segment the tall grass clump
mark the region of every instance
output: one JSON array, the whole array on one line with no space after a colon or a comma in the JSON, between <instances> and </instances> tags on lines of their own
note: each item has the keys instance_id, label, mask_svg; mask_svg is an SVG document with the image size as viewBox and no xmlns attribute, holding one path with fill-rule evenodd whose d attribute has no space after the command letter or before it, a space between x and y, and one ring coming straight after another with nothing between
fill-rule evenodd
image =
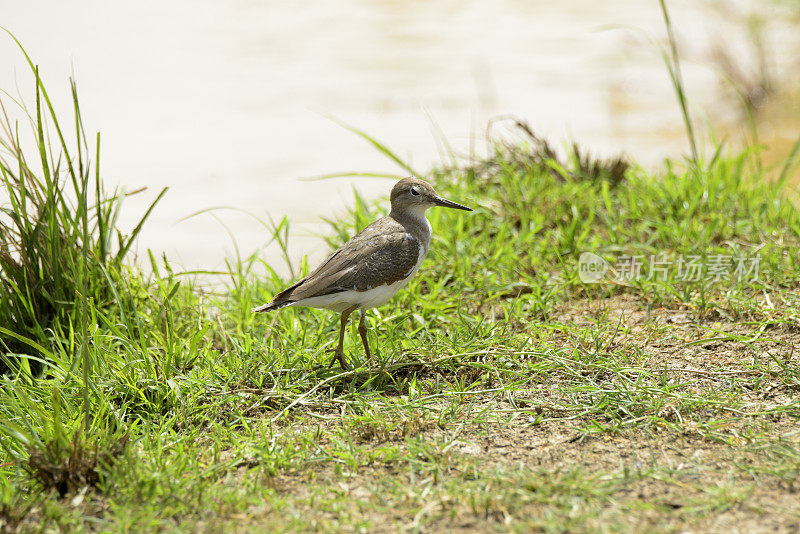
<instances>
[{"instance_id":1,"label":"tall grass clump","mask_svg":"<svg viewBox=\"0 0 800 534\"><path fill-rule=\"evenodd\" d=\"M110 338L130 344L137 339L138 314L123 310L135 306L137 288L142 288L142 276L131 276L123 262L149 214L165 191L161 192L128 236L116 228L125 193L104 190L99 166L100 134L90 139L83 125L75 82L70 82L72 117L68 122L57 114L37 68L20 46L30 67L34 106L4 93L0 99L0 177L2 188L0 219L0 449L0 495L5 494L12 473L18 479L33 480L62 494L70 490L99 482L98 468L120 453L128 437L122 419L125 403L106 394L104 384L109 382L110 361L103 356L116 352ZM16 112L23 120L12 120Z\"/></svg>"},{"instance_id":2,"label":"tall grass clump","mask_svg":"<svg viewBox=\"0 0 800 534\"><path fill-rule=\"evenodd\" d=\"M43 355L40 347L49 347L72 329L84 329L90 304L103 308L113 302L112 281L120 270L124 259L150 211L142 219L128 237L115 228L124 195L116 191L109 195L102 186L99 163L100 135L96 134L91 147L82 121L75 83L71 81L73 111L72 124L62 126L36 68L27 56L35 85L35 106L33 110L10 98L0 101L0 174L5 197L0 218L0 273L3 282L0 288L0 342L3 354L0 370L35 371L41 368ZM23 146L20 124L9 117L9 101L24 113L32 130L34 147L30 150ZM35 153L35 162L25 155Z\"/></svg>"}]
</instances>

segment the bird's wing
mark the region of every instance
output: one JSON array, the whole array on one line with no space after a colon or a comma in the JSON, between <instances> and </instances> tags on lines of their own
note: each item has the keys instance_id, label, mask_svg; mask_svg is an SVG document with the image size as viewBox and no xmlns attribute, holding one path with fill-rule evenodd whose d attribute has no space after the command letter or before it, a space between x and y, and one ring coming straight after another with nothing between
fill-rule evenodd
<instances>
[{"instance_id":1,"label":"bird's wing","mask_svg":"<svg viewBox=\"0 0 800 534\"><path fill-rule=\"evenodd\" d=\"M386 217L377 221L363 230L330 256L316 269L306 277L275 296L273 303L277 304L294 302L315 296L321 296L349 290L364 291L380 285L393 283L406 277L415 267L419 259L421 243L393 219Z\"/></svg>"}]
</instances>

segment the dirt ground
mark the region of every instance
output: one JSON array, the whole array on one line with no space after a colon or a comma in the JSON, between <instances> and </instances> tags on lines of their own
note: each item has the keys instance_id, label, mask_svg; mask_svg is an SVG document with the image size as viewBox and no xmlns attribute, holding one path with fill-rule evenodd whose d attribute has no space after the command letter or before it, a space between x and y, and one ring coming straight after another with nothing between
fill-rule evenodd
<instances>
[{"instance_id":1,"label":"dirt ground","mask_svg":"<svg viewBox=\"0 0 800 534\"><path fill-rule=\"evenodd\" d=\"M553 322L587 326L599 321L624 327L611 338L609 348L646 349L645 368L665 373L665 380L691 381L693 391L718 391L731 387L737 378L761 379L749 394L739 397L750 415L733 410L712 439L701 429L703 412L688 420L680 432L667 427L592 434L581 431L586 420L532 422L535 415L547 416L559 389L557 376L548 391L515 392L510 400L474 400L473 411L524 410L512 423L441 429L432 424L419 431L424 440L449 443L448 452L459 460L450 460L442 478L461 481L466 468L487 472L568 473L579 470L581 480L595 482L613 478L626 480L607 489L579 530L614 531L613 525L635 531L756 532L800 532L800 482L796 481L797 457L776 459L770 450L776 446L797 450L800 444L797 413L766 413L773 407L790 405L798 390L780 380L778 364L753 366L753 353L796 365L800 352L800 329L790 325L772 326L761 321L755 330L750 325L721 318L693 319L690 310L644 312L635 300L623 297L564 310ZM518 518L545 518L548 513L548 501L518 499L519 509L505 509L514 499L500 499L495 508L478 515L456 492L417 512L430 516L423 531L468 531L519 526ZM390 465L374 464L345 479L331 467L317 468L314 485L336 495L377 502L385 480L398 478L408 485L408 474ZM414 530L415 524L406 507L364 506L362 518L381 531ZM303 499L314 493L305 476L281 474L273 481L282 493ZM360 442L407 447L404 436L376 435L366 431ZM577 339L569 332L556 332L549 341L573 348ZM682 418L667 407L659 415L668 421ZM708 414L725 413L725 406L715 406ZM581 488L572 488L580 498Z\"/></svg>"}]
</instances>

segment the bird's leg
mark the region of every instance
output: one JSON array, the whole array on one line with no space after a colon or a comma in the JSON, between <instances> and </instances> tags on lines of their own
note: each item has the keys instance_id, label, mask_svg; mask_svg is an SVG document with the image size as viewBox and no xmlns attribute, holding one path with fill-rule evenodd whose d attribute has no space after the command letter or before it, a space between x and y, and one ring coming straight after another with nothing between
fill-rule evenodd
<instances>
[{"instance_id":1,"label":"bird's leg","mask_svg":"<svg viewBox=\"0 0 800 534\"><path fill-rule=\"evenodd\" d=\"M341 313L341 320L339 341L333 357L328 367L332 367L334 363L338 360L342 368L343 369L347 370L347 365L343 356L343 348L345 329L349 315L355 310L355 306Z\"/></svg>"},{"instance_id":2,"label":"bird's leg","mask_svg":"<svg viewBox=\"0 0 800 534\"><path fill-rule=\"evenodd\" d=\"M361 311L359 324L358 327L358 331L362 340L367 357L367 361L371 363L372 357L368 342L367 334L368 330L366 326L365 321L366 310L362 309Z\"/></svg>"}]
</instances>

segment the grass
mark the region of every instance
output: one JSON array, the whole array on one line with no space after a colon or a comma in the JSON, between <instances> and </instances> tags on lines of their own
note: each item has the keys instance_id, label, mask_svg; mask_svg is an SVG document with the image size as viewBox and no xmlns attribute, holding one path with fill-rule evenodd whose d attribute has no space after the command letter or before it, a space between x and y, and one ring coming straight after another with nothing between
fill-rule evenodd
<instances>
[{"instance_id":1,"label":"grass","mask_svg":"<svg viewBox=\"0 0 800 534\"><path fill-rule=\"evenodd\" d=\"M118 236L114 223L121 193L105 194L97 165L99 146L88 149L75 95L75 149L65 141L35 68L34 148L23 148L11 123L5 132L2 173L11 204L4 208L1 316L5 373L0 379L0 529L27 531L297 530L446 530L639 531L792 529L800 520L796 482L800 469L798 323L800 319L800 217L786 180L768 181L751 151L695 159L687 170L672 161L655 173L624 161L597 161L574 146L563 159L522 123L518 144L498 144L487 159L431 171L427 176L443 196L477 208L470 214L434 209L429 213L436 237L420 274L394 300L369 315L376 364L366 368L354 324L348 331L345 354L357 366L349 372L326 368L339 324L331 312L290 308L269 316L248 313L288 283L254 254L233 261L227 291L211 295L152 254L147 271L123 261L134 236ZM609 273L601 284L581 283L579 256L590 250L621 271L620 257L655 257L671 262L663 275L628 280ZM691 255L707 266L718 257L758 259L759 277L685 280L674 265ZM330 245L337 246L387 208L385 199L374 205L357 198L351 216L331 222ZM270 237L285 244L288 222L281 222ZM28 164L27 154L36 154L40 165Z\"/></svg>"}]
</instances>

